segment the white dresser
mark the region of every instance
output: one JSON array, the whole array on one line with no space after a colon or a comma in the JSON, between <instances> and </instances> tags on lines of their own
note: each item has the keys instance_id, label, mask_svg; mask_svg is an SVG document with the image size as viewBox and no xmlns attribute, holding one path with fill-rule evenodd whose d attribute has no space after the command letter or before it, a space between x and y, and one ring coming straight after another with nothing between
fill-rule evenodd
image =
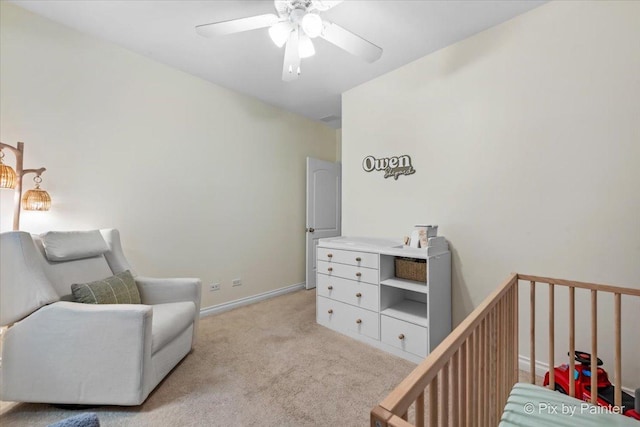
<instances>
[{"instance_id":1,"label":"white dresser","mask_svg":"<svg viewBox=\"0 0 640 427\"><path fill-rule=\"evenodd\" d=\"M424 249L405 248L401 243L383 239L340 237L320 240L316 251L317 291L317 323L414 362L418 363L451 332L451 256L445 238L433 240L434 246ZM395 278L395 257L405 257L426 260L426 282Z\"/></svg>"}]
</instances>

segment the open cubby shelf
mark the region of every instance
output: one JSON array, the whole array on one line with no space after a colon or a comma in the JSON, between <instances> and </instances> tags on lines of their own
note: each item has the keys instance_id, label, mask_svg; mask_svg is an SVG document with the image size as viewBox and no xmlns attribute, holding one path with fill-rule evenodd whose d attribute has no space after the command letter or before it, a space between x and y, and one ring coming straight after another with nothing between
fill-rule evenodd
<instances>
[{"instance_id":1,"label":"open cubby shelf","mask_svg":"<svg viewBox=\"0 0 640 427\"><path fill-rule=\"evenodd\" d=\"M381 281L380 284L384 286L388 286L401 289L413 291L420 293L428 293L428 287L426 283L393 277Z\"/></svg>"},{"instance_id":2,"label":"open cubby shelf","mask_svg":"<svg viewBox=\"0 0 640 427\"><path fill-rule=\"evenodd\" d=\"M409 300L403 300L381 311L381 314L418 325L424 327L428 327L427 307L426 303Z\"/></svg>"}]
</instances>

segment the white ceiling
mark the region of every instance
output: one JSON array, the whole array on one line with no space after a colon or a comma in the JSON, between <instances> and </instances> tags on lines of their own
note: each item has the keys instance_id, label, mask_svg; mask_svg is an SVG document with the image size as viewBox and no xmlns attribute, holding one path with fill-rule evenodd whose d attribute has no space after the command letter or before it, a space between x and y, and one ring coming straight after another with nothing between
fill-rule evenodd
<instances>
[{"instance_id":1,"label":"white ceiling","mask_svg":"<svg viewBox=\"0 0 640 427\"><path fill-rule=\"evenodd\" d=\"M19 6L78 30L115 43L128 49L217 84L260 99L265 102L316 120L332 116L341 117L341 93L410 62L534 8L545 2L536 0L407 1L401 0L348 0L323 14L323 18L336 23L383 48L382 58L371 65L320 39L315 39L316 55L302 61L300 78L285 83L281 79L284 50L276 47L270 39L266 28L210 39L197 35L194 29L196 25L274 12L273 1L188 1L52 0L46 1L14 0ZM324 121L334 127L340 127L340 119Z\"/></svg>"}]
</instances>

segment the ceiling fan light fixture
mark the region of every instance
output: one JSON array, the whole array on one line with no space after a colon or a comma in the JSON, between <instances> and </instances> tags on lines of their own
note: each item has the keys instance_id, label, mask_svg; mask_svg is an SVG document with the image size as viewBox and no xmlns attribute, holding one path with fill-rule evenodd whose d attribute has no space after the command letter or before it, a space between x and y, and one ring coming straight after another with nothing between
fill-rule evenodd
<instances>
[{"instance_id":1,"label":"ceiling fan light fixture","mask_svg":"<svg viewBox=\"0 0 640 427\"><path fill-rule=\"evenodd\" d=\"M286 22L280 22L270 27L268 31L271 38L274 43L277 47L282 48L287 41L292 30L293 29L290 23L285 21Z\"/></svg>"},{"instance_id":2,"label":"ceiling fan light fixture","mask_svg":"<svg viewBox=\"0 0 640 427\"><path fill-rule=\"evenodd\" d=\"M317 37L322 33L323 25L322 18L318 14L314 13L306 13L303 17L301 21L301 25L303 30L305 34L311 38Z\"/></svg>"},{"instance_id":3,"label":"ceiling fan light fixture","mask_svg":"<svg viewBox=\"0 0 640 427\"><path fill-rule=\"evenodd\" d=\"M315 53L315 49L313 44L311 40L308 36L304 34L300 34L298 42L298 50L300 58L307 58L313 56Z\"/></svg>"}]
</instances>

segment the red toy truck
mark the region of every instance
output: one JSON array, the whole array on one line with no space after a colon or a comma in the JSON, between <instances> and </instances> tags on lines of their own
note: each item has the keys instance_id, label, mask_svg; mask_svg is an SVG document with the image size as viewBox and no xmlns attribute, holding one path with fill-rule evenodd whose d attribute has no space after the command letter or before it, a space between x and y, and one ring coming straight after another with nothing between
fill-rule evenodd
<instances>
[{"instance_id":1,"label":"red toy truck","mask_svg":"<svg viewBox=\"0 0 640 427\"><path fill-rule=\"evenodd\" d=\"M573 373L575 380L575 397L584 401L591 402L591 354L580 351L575 351L575 360L580 363L575 365L575 372ZM609 380L607 372L598 366L603 365L602 359L597 358L597 404L601 406L613 409L614 401L614 387ZM622 391L622 410L617 410L624 415L640 421L640 402L628 393ZM554 368L555 376L555 390L568 395L570 376L569 367L568 363ZM546 386L549 384L549 372L546 372L543 385Z\"/></svg>"}]
</instances>

